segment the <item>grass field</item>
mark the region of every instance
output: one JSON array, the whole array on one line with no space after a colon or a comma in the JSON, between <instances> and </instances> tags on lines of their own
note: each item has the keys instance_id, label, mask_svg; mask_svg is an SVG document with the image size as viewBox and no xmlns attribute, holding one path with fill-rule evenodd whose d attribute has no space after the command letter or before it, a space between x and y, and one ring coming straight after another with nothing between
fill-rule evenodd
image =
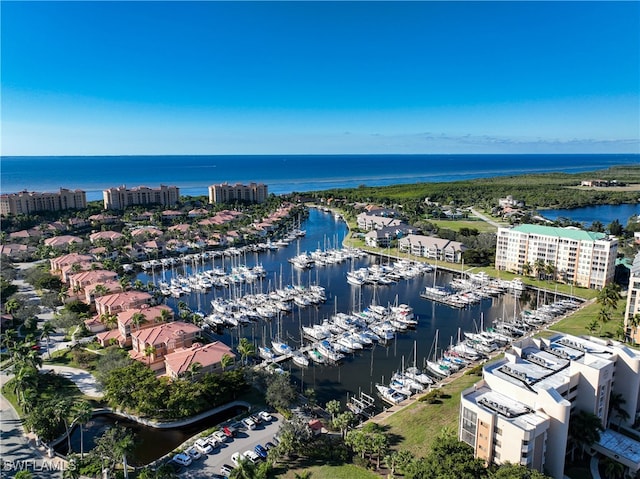
<instances>
[{"instance_id":1,"label":"grass field","mask_svg":"<svg viewBox=\"0 0 640 479\"><path fill-rule=\"evenodd\" d=\"M302 469L289 469L284 473L276 476L283 479L294 479L298 473L300 475L306 471L311 472L311 479L380 479L381 476L372 471L350 464L338 465L328 465L311 465Z\"/></svg>"},{"instance_id":2,"label":"grass field","mask_svg":"<svg viewBox=\"0 0 640 479\"><path fill-rule=\"evenodd\" d=\"M440 228L458 231L462 228L476 229L481 233L489 232L490 233L496 233L497 228L486 222L480 219L474 220L443 220L429 219L428 221Z\"/></svg>"},{"instance_id":3,"label":"grass field","mask_svg":"<svg viewBox=\"0 0 640 479\"><path fill-rule=\"evenodd\" d=\"M426 456L430 450L432 442L445 427L457 432L460 401L460 393L480 380L479 376L466 374L443 386L441 390L445 397L441 399L441 404L429 404L425 402L416 401L407 407L377 422L389 428L387 432L391 439L391 444L394 449L407 450L419 457Z\"/></svg>"}]
</instances>

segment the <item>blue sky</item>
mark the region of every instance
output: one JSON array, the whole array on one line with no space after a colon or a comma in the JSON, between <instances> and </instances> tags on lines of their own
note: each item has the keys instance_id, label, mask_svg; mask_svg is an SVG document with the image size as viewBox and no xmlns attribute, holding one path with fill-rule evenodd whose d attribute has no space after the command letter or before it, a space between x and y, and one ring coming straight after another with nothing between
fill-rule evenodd
<instances>
[{"instance_id":1,"label":"blue sky","mask_svg":"<svg viewBox=\"0 0 640 479\"><path fill-rule=\"evenodd\" d=\"M634 2L163 2L1 2L2 155L382 153L594 153L640 152L640 3Z\"/></svg>"}]
</instances>

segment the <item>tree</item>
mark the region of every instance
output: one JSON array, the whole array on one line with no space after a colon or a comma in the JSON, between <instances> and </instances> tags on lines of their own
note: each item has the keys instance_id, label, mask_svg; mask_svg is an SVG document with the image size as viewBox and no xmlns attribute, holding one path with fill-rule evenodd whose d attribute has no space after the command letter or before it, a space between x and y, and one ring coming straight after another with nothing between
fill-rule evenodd
<instances>
[{"instance_id":1,"label":"tree","mask_svg":"<svg viewBox=\"0 0 640 479\"><path fill-rule=\"evenodd\" d=\"M165 323L170 321L172 317L172 314L170 310L164 308L160 311L160 315L154 319L159 322Z\"/></svg>"},{"instance_id":2,"label":"tree","mask_svg":"<svg viewBox=\"0 0 640 479\"><path fill-rule=\"evenodd\" d=\"M246 366L249 357L255 355L255 347L251 344L247 338L243 337L238 344L237 349L241 356L242 363Z\"/></svg>"},{"instance_id":3,"label":"tree","mask_svg":"<svg viewBox=\"0 0 640 479\"><path fill-rule=\"evenodd\" d=\"M622 478L624 475L625 470L625 466L619 462L607 457L603 460L604 464L604 471L607 478L611 479L615 479Z\"/></svg>"},{"instance_id":4,"label":"tree","mask_svg":"<svg viewBox=\"0 0 640 479\"><path fill-rule=\"evenodd\" d=\"M332 422L334 426L340 430L343 440L347 431L356 421L356 416L350 411L345 411L344 413L338 414Z\"/></svg>"},{"instance_id":5,"label":"tree","mask_svg":"<svg viewBox=\"0 0 640 479\"><path fill-rule=\"evenodd\" d=\"M340 401L336 400L331 400L326 403L325 408L331 415L332 422L333 421L334 421L337 414L339 413L341 409L341 405Z\"/></svg>"},{"instance_id":6,"label":"tree","mask_svg":"<svg viewBox=\"0 0 640 479\"><path fill-rule=\"evenodd\" d=\"M80 437L81 446L80 456L82 460L84 457L84 447L83 434L84 426L89 422L92 417L93 408L88 401L81 401L75 406L74 410L75 416L75 420L80 427Z\"/></svg>"},{"instance_id":7,"label":"tree","mask_svg":"<svg viewBox=\"0 0 640 479\"><path fill-rule=\"evenodd\" d=\"M490 479L550 479L548 476L534 469L530 469L525 466L518 464L514 464L507 462L499 466L497 470L489 475Z\"/></svg>"},{"instance_id":8,"label":"tree","mask_svg":"<svg viewBox=\"0 0 640 479\"><path fill-rule=\"evenodd\" d=\"M403 473L407 465L414 460L414 456L409 451L403 450L396 450L385 456L384 460L387 468L390 469L392 478L395 475L396 471Z\"/></svg>"},{"instance_id":9,"label":"tree","mask_svg":"<svg viewBox=\"0 0 640 479\"><path fill-rule=\"evenodd\" d=\"M156 351L156 350L155 346L151 345L147 345L144 349L144 356L147 357L148 363L148 365L150 365L151 357L155 355Z\"/></svg>"},{"instance_id":10,"label":"tree","mask_svg":"<svg viewBox=\"0 0 640 479\"><path fill-rule=\"evenodd\" d=\"M600 433L603 429L601 421L595 414L582 411L578 411L577 413L571 414L570 418L568 436L568 441L572 446L572 460L575 449L579 448L581 452L581 458L584 454L585 450L600 439Z\"/></svg>"},{"instance_id":11,"label":"tree","mask_svg":"<svg viewBox=\"0 0 640 479\"><path fill-rule=\"evenodd\" d=\"M233 357L226 353L225 352L221 358L220 363L223 373L233 362Z\"/></svg>"},{"instance_id":12,"label":"tree","mask_svg":"<svg viewBox=\"0 0 640 479\"><path fill-rule=\"evenodd\" d=\"M541 273L543 273L545 269L545 262L541 259L537 259L534 263L533 267L535 271L537 279L541 279Z\"/></svg>"},{"instance_id":13,"label":"tree","mask_svg":"<svg viewBox=\"0 0 640 479\"><path fill-rule=\"evenodd\" d=\"M147 318L144 314L140 312L137 312L132 315L131 320L132 325L136 326L136 330L139 330L141 325L147 322Z\"/></svg>"},{"instance_id":14,"label":"tree","mask_svg":"<svg viewBox=\"0 0 640 479\"><path fill-rule=\"evenodd\" d=\"M253 462L245 458L241 457L238 461L237 466L234 468L229 476L229 479L258 479L257 471L256 466Z\"/></svg>"},{"instance_id":15,"label":"tree","mask_svg":"<svg viewBox=\"0 0 640 479\"><path fill-rule=\"evenodd\" d=\"M68 453L72 453L71 438L69 427L69 418L72 410L73 404L71 398L59 396L54 399L55 406L54 409L55 413L55 417L58 422L62 422L64 425L66 437L67 437Z\"/></svg>"},{"instance_id":16,"label":"tree","mask_svg":"<svg viewBox=\"0 0 640 479\"><path fill-rule=\"evenodd\" d=\"M624 421L625 422L630 419L630 415L624 407L624 404L626 404L626 400L621 393L612 393L609 400L609 423L611 422L612 416L618 419L618 425Z\"/></svg>"},{"instance_id":17,"label":"tree","mask_svg":"<svg viewBox=\"0 0 640 479\"><path fill-rule=\"evenodd\" d=\"M51 359L51 353L49 348L49 344L50 336L55 332L55 328L51 322L47 321L43 323L40 333L40 337L45 339L47 348L47 351L49 359Z\"/></svg>"},{"instance_id":18,"label":"tree","mask_svg":"<svg viewBox=\"0 0 640 479\"><path fill-rule=\"evenodd\" d=\"M522 273L524 276L528 276L531 274L532 268L531 264L529 262L525 262L522 266Z\"/></svg>"},{"instance_id":19,"label":"tree","mask_svg":"<svg viewBox=\"0 0 640 479\"><path fill-rule=\"evenodd\" d=\"M640 326L640 314L637 313L628 319L628 329L630 330L628 335L633 342L636 334L637 334L638 326Z\"/></svg>"},{"instance_id":20,"label":"tree","mask_svg":"<svg viewBox=\"0 0 640 479\"><path fill-rule=\"evenodd\" d=\"M267 387L265 397L266 403L277 409L288 409L291 403L297 398L297 394L296 390L292 384L288 373L282 374L274 374L272 380Z\"/></svg>"}]
</instances>

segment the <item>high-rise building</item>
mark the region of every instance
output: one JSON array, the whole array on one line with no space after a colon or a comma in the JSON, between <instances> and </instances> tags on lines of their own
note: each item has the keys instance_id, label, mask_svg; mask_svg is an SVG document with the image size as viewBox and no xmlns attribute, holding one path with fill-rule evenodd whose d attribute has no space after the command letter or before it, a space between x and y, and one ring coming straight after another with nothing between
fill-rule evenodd
<instances>
[{"instance_id":1,"label":"high-rise building","mask_svg":"<svg viewBox=\"0 0 640 479\"><path fill-rule=\"evenodd\" d=\"M551 268L553 279L578 286L590 288L601 288L613 280L618 243L617 238L600 233L587 231L572 227L565 228L524 224L511 228L499 228L497 234L497 242L495 260L496 269L522 274L538 274L537 268Z\"/></svg>"},{"instance_id":2,"label":"high-rise building","mask_svg":"<svg viewBox=\"0 0 640 479\"><path fill-rule=\"evenodd\" d=\"M505 354L505 358L484 366L482 380L461 393L459 438L473 447L475 455L488 463L503 464L507 462L524 465L559 479L564 478L564 465L569 446L569 426L572 414L582 411L596 415L604 429L600 441L592 446L596 451L622 463L634 472L640 469L640 454L629 456L619 444L609 439L617 436L617 432L606 429L614 421L616 425L629 427L634 423L639 407L640 381L640 353L614 341L557 334L550 338L527 338L515 343ZM610 401L614 394L622 398L620 402L625 414L610 410ZM636 451L640 444L635 442Z\"/></svg>"},{"instance_id":3,"label":"high-rise building","mask_svg":"<svg viewBox=\"0 0 640 479\"><path fill-rule=\"evenodd\" d=\"M179 188L175 186L169 186L161 185L157 188L150 188L143 186L129 189L124 186L103 190L104 209L111 209L120 210L133 205L151 205L155 204L165 206L171 206L176 204L179 200Z\"/></svg>"},{"instance_id":4,"label":"high-rise building","mask_svg":"<svg viewBox=\"0 0 640 479\"><path fill-rule=\"evenodd\" d=\"M213 204L218 203L229 203L237 201L242 201L246 202L259 203L266 201L268 194L268 186L262 183L258 184L253 182L248 185L238 183L234 185L226 183L216 184L209 186L209 203Z\"/></svg>"},{"instance_id":5,"label":"high-rise building","mask_svg":"<svg viewBox=\"0 0 640 479\"><path fill-rule=\"evenodd\" d=\"M87 204L85 191L60 188L59 192L55 193L22 191L17 193L4 194L0 195L0 214L4 216L8 215L29 214L41 211L58 211L70 209L81 209L86 208Z\"/></svg>"},{"instance_id":6,"label":"high-rise building","mask_svg":"<svg viewBox=\"0 0 640 479\"><path fill-rule=\"evenodd\" d=\"M628 338L636 343L640 343L640 257L640 252L635 257L631 269L627 296L627 300L624 319L625 323L625 330Z\"/></svg>"}]
</instances>

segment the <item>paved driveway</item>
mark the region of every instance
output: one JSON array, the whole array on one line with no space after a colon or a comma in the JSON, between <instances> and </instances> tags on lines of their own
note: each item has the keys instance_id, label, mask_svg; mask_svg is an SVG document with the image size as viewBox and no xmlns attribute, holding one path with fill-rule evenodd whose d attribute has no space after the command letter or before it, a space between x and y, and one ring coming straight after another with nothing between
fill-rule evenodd
<instances>
[{"instance_id":1,"label":"paved driveway","mask_svg":"<svg viewBox=\"0 0 640 479\"><path fill-rule=\"evenodd\" d=\"M214 473L219 474L221 465L226 464L233 466L231 459L232 454L236 452L242 453L248 449L253 450L256 444L260 444L264 446L265 442L273 441L273 437L277 432L282 421L281 417L272 414L273 418L270 423L263 422L253 430L241 430L236 438L222 445L222 447L216 448L215 453L208 455L197 461L195 461L180 474L180 478L199 479L205 478L210 479Z\"/></svg>"}]
</instances>

